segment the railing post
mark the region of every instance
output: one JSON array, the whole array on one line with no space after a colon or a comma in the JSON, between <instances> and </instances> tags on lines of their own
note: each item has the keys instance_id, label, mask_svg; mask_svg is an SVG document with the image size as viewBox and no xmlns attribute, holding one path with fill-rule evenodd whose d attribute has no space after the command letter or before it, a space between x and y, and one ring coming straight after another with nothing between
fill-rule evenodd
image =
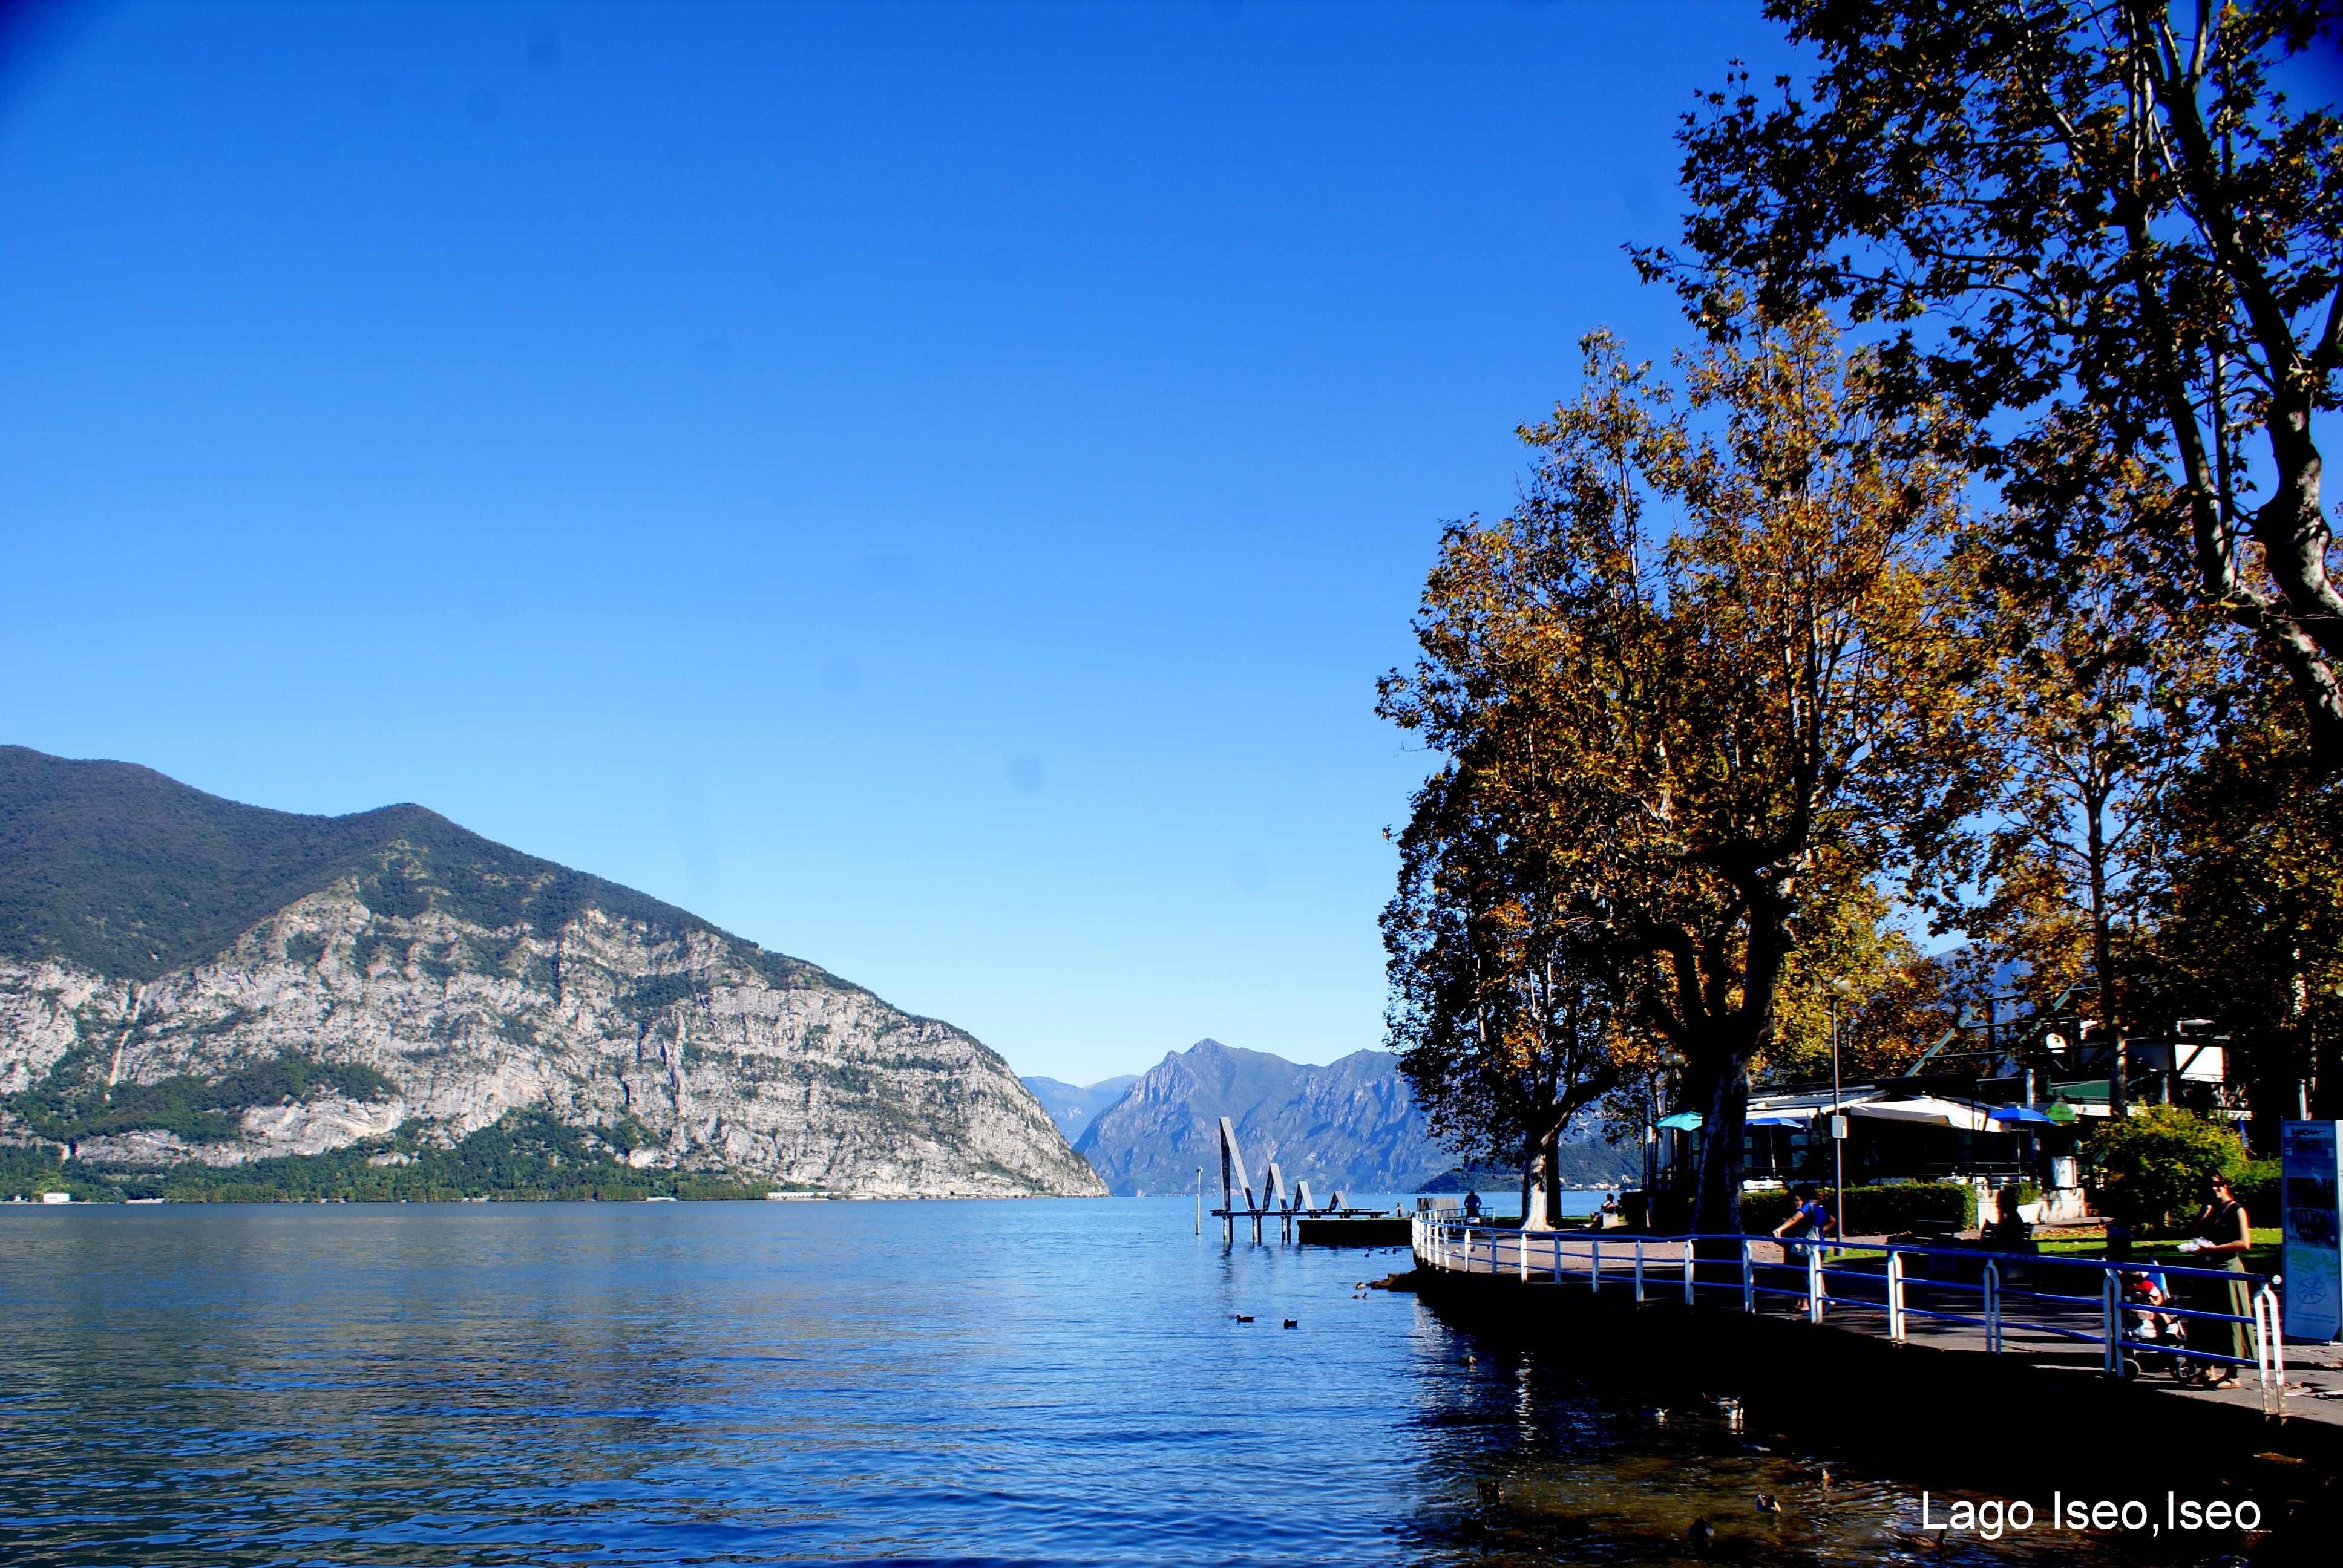
<instances>
[{"instance_id":1,"label":"railing post","mask_svg":"<svg viewBox=\"0 0 2343 1568\"><path fill-rule=\"evenodd\" d=\"M1549 1232L1551 1254L1551 1271L1553 1282L1558 1286L1562 1282L1562 1238L1559 1231Z\"/></svg>"},{"instance_id":2,"label":"railing post","mask_svg":"<svg viewBox=\"0 0 2343 1568\"><path fill-rule=\"evenodd\" d=\"M1644 1239L1639 1236L1634 1241L1634 1299L1639 1305L1645 1302Z\"/></svg>"},{"instance_id":3,"label":"railing post","mask_svg":"<svg viewBox=\"0 0 2343 1568\"><path fill-rule=\"evenodd\" d=\"M1755 1312L1755 1292L1753 1261L1749 1237L1738 1237L1741 1261L1742 1287L1745 1312Z\"/></svg>"},{"instance_id":4,"label":"railing post","mask_svg":"<svg viewBox=\"0 0 2343 1568\"><path fill-rule=\"evenodd\" d=\"M1524 1231L1516 1231L1517 1268L1519 1282L1525 1284L1529 1274L1528 1250L1528 1232Z\"/></svg>"},{"instance_id":5,"label":"railing post","mask_svg":"<svg viewBox=\"0 0 2343 1568\"><path fill-rule=\"evenodd\" d=\"M1824 1281L1821 1249L1817 1246L1810 1249L1806 1257L1808 1295L1809 1322L1818 1324L1824 1321L1824 1302L1823 1299Z\"/></svg>"},{"instance_id":6,"label":"railing post","mask_svg":"<svg viewBox=\"0 0 2343 1568\"><path fill-rule=\"evenodd\" d=\"M1688 1235L1682 1243L1682 1273L1684 1302L1687 1307L1694 1306L1695 1300L1694 1251L1692 1240Z\"/></svg>"},{"instance_id":7,"label":"railing post","mask_svg":"<svg viewBox=\"0 0 2343 1568\"><path fill-rule=\"evenodd\" d=\"M1886 1269L1886 1306L1890 1338L1894 1341L1904 1341L1906 1334L1903 1300L1904 1280L1900 1251L1890 1251Z\"/></svg>"},{"instance_id":8,"label":"railing post","mask_svg":"<svg viewBox=\"0 0 2343 1568\"><path fill-rule=\"evenodd\" d=\"M2282 1414L2285 1392L2282 1327L2280 1300L2277 1288L2279 1280L2275 1278L2254 1294L2257 1365L2261 1385L2263 1409L2266 1415Z\"/></svg>"},{"instance_id":9,"label":"railing post","mask_svg":"<svg viewBox=\"0 0 2343 1568\"><path fill-rule=\"evenodd\" d=\"M1601 1283L1600 1238L1590 1231L1590 1263L1589 1275L1591 1294L1599 1294Z\"/></svg>"},{"instance_id":10,"label":"railing post","mask_svg":"<svg viewBox=\"0 0 2343 1568\"><path fill-rule=\"evenodd\" d=\"M1986 1323L1987 1352L1998 1354L2002 1349L2001 1337L1997 1261L1989 1258L1985 1262L1983 1275Z\"/></svg>"},{"instance_id":11,"label":"railing post","mask_svg":"<svg viewBox=\"0 0 2343 1568\"><path fill-rule=\"evenodd\" d=\"M2270 1275L2270 1282L2260 1287L2270 1292L2270 1381L2277 1382L2279 1397L2284 1397L2287 1391L2287 1324L2278 1318L2284 1309L2280 1303L2288 1298L2284 1289L2279 1289L2287 1281L2286 1275Z\"/></svg>"},{"instance_id":12,"label":"railing post","mask_svg":"<svg viewBox=\"0 0 2343 1568\"><path fill-rule=\"evenodd\" d=\"M2120 1379L2122 1367L2122 1332L2119 1302L2118 1268L2109 1265L2103 1272L2103 1335L2104 1352L2103 1372L2107 1376Z\"/></svg>"}]
</instances>

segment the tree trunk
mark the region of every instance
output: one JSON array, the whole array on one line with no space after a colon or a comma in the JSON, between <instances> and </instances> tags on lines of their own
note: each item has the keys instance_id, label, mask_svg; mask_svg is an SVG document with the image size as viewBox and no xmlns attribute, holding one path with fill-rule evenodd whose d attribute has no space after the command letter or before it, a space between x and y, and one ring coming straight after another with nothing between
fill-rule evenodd
<instances>
[{"instance_id":1,"label":"tree trunk","mask_svg":"<svg viewBox=\"0 0 2343 1568\"><path fill-rule=\"evenodd\" d=\"M1559 1121L1532 1127L1524 1140L1522 1228L1526 1231L1549 1231L1554 1228L1555 1213L1554 1173L1558 1161Z\"/></svg>"},{"instance_id":2,"label":"tree trunk","mask_svg":"<svg viewBox=\"0 0 2343 1568\"><path fill-rule=\"evenodd\" d=\"M1739 1232L1745 1129L1748 1081L1745 1053L1735 1050L1688 1085L1704 1121L1695 1142L1692 1230L1704 1234L1735 1234Z\"/></svg>"},{"instance_id":3,"label":"tree trunk","mask_svg":"<svg viewBox=\"0 0 2343 1568\"><path fill-rule=\"evenodd\" d=\"M2280 1151L2280 1122L2298 1117L2302 1097L2301 1086L2310 1069L2307 1052L2298 1052L2296 1040L2267 1037L2246 1060L2255 1064L2249 1070L2247 1084L2247 1103L2251 1116L2243 1128L2251 1153L2258 1158L2277 1158ZM2265 1223L2263 1217L2255 1216L2254 1224ZM2237 1050L2237 1041L2228 1048Z\"/></svg>"},{"instance_id":4,"label":"tree trunk","mask_svg":"<svg viewBox=\"0 0 2343 1568\"><path fill-rule=\"evenodd\" d=\"M2112 919L2107 879L2108 854L2104 837L2104 795L2087 792L2085 804L2094 977L2096 980L2101 1028L2114 1047L2109 1082L2109 1113L2116 1118L2127 1114L2127 1040L2119 1017L2120 1008L2112 952Z\"/></svg>"}]
</instances>

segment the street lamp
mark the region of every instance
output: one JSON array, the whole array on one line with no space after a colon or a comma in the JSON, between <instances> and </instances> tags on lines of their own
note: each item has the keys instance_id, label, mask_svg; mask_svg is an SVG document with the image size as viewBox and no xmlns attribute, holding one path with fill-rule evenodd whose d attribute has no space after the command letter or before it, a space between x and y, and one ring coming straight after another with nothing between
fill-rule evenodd
<instances>
[{"instance_id":1,"label":"street lamp","mask_svg":"<svg viewBox=\"0 0 2343 1568\"><path fill-rule=\"evenodd\" d=\"M1853 994L1855 989L1845 979L1835 979L1828 983L1832 993L1830 1038L1833 1075L1833 1101L1831 1124L1835 1165L1835 1214L1840 1236L1844 1237L1845 1181L1844 1177L1844 1146L1846 1125L1841 1103L1842 1095L1839 1045L1839 1002Z\"/></svg>"}]
</instances>

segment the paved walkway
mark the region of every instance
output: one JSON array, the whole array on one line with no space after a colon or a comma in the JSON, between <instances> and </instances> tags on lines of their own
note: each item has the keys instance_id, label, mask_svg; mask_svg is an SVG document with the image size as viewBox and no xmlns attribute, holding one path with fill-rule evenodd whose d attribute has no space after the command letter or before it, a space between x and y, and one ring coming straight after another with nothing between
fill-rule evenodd
<instances>
[{"instance_id":1,"label":"paved walkway","mask_svg":"<svg viewBox=\"0 0 2343 1568\"><path fill-rule=\"evenodd\" d=\"M1642 1300L1685 1300L1686 1241L1578 1231L1532 1232L1474 1227L1445 1233L1416 1249L1418 1266L1451 1272L1485 1273L1636 1299L1640 1260ZM2055 1256L1999 1258L2006 1271L1999 1295L2000 1354L2031 1364L2092 1372L2104 1365L2098 1259L2062 1267ZM1944 1349L1991 1354L1979 1283L1959 1278L1966 1257L1907 1255L1905 1285L1906 1341ZM1889 1332L1883 1255L1861 1252L1882 1238L1849 1238L1847 1253L1826 1265L1823 1322L1841 1330L1885 1337ZM2343 1346L2288 1344L2280 1401L2285 1416L2343 1426ZM1780 1242L1753 1243L1750 1295L1756 1312L1771 1316L1804 1317L1805 1268L1787 1261ZM2150 1373L2144 1386L2161 1387L2172 1397L2263 1410L2265 1394L2255 1368L2246 1367L2237 1388L2202 1391ZM1699 1266L1692 1297L1698 1304L1735 1309L1745 1300L1737 1262L1712 1261ZM1922 1266L1946 1277L1921 1276Z\"/></svg>"}]
</instances>

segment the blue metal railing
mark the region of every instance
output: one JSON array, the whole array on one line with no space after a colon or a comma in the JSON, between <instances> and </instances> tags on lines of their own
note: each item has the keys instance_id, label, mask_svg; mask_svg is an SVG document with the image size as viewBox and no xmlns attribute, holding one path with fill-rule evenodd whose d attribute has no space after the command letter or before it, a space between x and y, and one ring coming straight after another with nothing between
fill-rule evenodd
<instances>
[{"instance_id":1,"label":"blue metal railing","mask_svg":"<svg viewBox=\"0 0 2343 1568\"><path fill-rule=\"evenodd\" d=\"M2147 1261L2098 1259L1899 1243L1784 1240L1768 1235L1700 1233L1681 1237L1619 1236L1606 1241L1598 1231L1521 1231L1420 1212L1411 1223L1418 1263L1442 1271L1499 1274L1557 1283L1581 1279L1598 1294L1608 1282L1631 1286L1642 1302L1663 1271L1674 1274L1685 1305L1736 1290L1743 1311L1755 1312L1759 1296L1798 1297L1811 1322L1824 1323L1830 1307L1885 1309L1888 1337L1905 1341L1914 1317L1980 1328L1989 1353L2002 1353L2007 1328L2100 1346L2107 1376L2136 1376L2138 1355L2159 1355L2206 1368L2255 1368L2265 1410L2275 1413L2285 1389L2278 1276ZM2244 1314L2123 1298L2125 1275L2212 1281L2246 1291L2250 1310ZM2252 1359L2134 1333L2157 1319L2239 1324L2252 1341ZM2098 1275L2095 1294L2010 1287L2005 1271L2041 1280L2044 1269ZM1976 1279L1938 1278L1927 1262L1916 1277L1911 1261L1942 1257L1976 1269ZM1911 1300L1915 1291L1976 1293L1975 1310L1955 1311L1942 1295L1925 1306ZM1852 1282L1878 1282L1876 1295L1844 1293ZM1782 1261L1760 1261L1752 1248L1780 1247ZM2049 1318L2082 1318L2086 1309L2097 1317L2089 1330ZM1845 1255L1855 1255L1885 1268L1850 1267ZM1794 1284L1775 1283L1787 1271L1798 1276Z\"/></svg>"}]
</instances>

